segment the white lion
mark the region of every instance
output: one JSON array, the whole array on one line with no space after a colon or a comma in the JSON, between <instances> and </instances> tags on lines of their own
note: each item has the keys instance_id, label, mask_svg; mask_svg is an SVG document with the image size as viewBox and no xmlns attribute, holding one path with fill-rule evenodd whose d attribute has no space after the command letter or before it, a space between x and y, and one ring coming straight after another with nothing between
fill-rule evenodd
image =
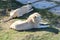
<instances>
[{"instance_id":1,"label":"white lion","mask_svg":"<svg viewBox=\"0 0 60 40\"><path fill-rule=\"evenodd\" d=\"M17 30L26 30L34 28L39 28L39 26L40 28L39 23L41 19L41 15L38 13L34 13L28 17L27 20L23 21L19 20L13 23L10 27L11 28Z\"/></svg>"},{"instance_id":2,"label":"white lion","mask_svg":"<svg viewBox=\"0 0 60 40\"><path fill-rule=\"evenodd\" d=\"M17 8L17 9L10 12L10 17L6 20L4 20L4 22L8 21L13 18L15 17L19 17L24 15L25 14L30 12L33 11L32 6L28 4L28 5L23 6L19 8Z\"/></svg>"}]
</instances>

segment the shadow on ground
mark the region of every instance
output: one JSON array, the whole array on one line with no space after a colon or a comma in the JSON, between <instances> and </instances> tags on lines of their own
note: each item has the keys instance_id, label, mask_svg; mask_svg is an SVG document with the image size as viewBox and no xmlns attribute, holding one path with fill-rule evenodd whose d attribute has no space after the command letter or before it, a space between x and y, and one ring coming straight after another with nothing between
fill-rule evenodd
<instances>
[{"instance_id":1,"label":"shadow on ground","mask_svg":"<svg viewBox=\"0 0 60 40\"><path fill-rule=\"evenodd\" d=\"M25 31L30 32L42 31L52 32L53 33L58 34L59 32L59 30L55 28L49 27L45 28L36 28L38 29L34 28L36 29L24 30L20 30L19 32ZM18 31L18 30L17 29L17 31Z\"/></svg>"}]
</instances>

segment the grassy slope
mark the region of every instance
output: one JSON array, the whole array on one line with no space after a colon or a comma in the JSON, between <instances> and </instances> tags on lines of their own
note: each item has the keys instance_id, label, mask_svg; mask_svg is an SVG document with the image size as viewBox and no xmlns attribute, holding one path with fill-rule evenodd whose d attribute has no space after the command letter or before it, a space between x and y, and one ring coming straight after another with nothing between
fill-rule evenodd
<instances>
[{"instance_id":1,"label":"grassy slope","mask_svg":"<svg viewBox=\"0 0 60 40\"><path fill-rule=\"evenodd\" d=\"M59 34L51 33L53 32L41 31L37 31L33 32L35 31L32 32L32 30L30 31L21 31L19 32L14 30L8 29L10 30L4 30L0 31L0 40L60 40L60 32ZM50 28L50 30L51 30L51 29Z\"/></svg>"}]
</instances>

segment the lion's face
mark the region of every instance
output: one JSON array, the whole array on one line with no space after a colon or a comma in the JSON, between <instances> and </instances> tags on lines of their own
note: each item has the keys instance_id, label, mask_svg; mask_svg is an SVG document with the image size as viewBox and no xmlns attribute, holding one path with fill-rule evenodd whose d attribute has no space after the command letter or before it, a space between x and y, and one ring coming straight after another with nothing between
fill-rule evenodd
<instances>
[{"instance_id":1,"label":"lion's face","mask_svg":"<svg viewBox=\"0 0 60 40\"><path fill-rule=\"evenodd\" d=\"M41 19L41 15L39 13L35 13L34 12L32 21L35 23L39 23Z\"/></svg>"},{"instance_id":2,"label":"lion's face","mask_svg":"<svg viewBox=\"0 0 60 40\"><path fill-rule=\"evenodd\" d=\"M40 16L35 16L34 20L36 21L34 22L40 22L41 18Z\"/></svg>"}]
</instances>

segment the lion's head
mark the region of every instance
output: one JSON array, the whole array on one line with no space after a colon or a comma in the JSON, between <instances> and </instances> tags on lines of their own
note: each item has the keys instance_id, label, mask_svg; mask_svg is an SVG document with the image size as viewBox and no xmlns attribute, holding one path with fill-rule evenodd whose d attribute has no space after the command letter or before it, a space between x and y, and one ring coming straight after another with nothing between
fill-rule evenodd
<instances>
[{"instance_id":1,"label":"lion's head","mask_svg":"<svg viewBox=\"0 0 60 40\"><path fill-rule=\"evenodd\" d=\"M41 15L40 14L36 12L37 13L34 13L28 17L29 18L26 20L31 21L34 23L39 23L41 19Z\"/></svg>"}]
</instances>

